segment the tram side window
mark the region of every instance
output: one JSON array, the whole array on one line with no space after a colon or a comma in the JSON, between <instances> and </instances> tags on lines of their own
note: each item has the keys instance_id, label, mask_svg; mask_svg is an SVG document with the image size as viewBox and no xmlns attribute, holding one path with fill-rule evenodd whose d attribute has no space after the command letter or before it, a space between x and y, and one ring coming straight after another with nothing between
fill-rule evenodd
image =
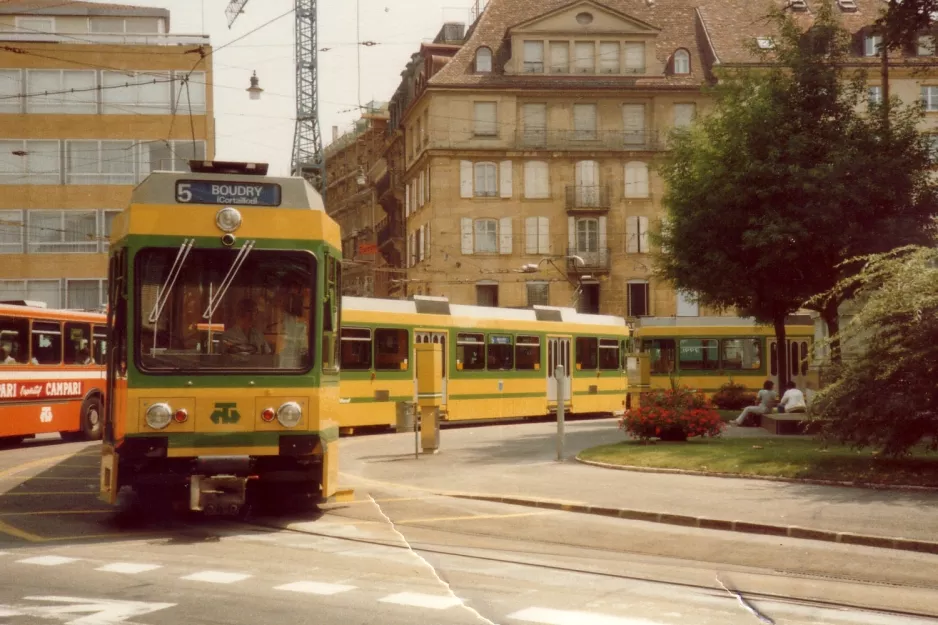
<instances>
[{"instance_id":1,"label":"tram side window","mask_svg":"<svg viewBox=\"0 0 938 625\"><path fill-rule=\"evenodd\" d=\"M106 327L96 326L93 330L93 344L92 351L94 364L106 364L108 349L108 336Z\"/></svg>"},{"instance_id":2,"label":"tram side window","mask_svg":"<svg viewBox=\"0 0 938 625\"><path fill-rule=\"evenodd\" d=\"M90 324L67 322L65 325L65 339L64 344L65 352L64 363L71 365L85 365L92 364L91 347L91 328Z\"/></svg>"},{"instance_id":3,"label":"tram side window","mask_svg":"<svg viewBox=\"0 0 938 625\"><path fill-rule=\"evenodd\" d=\"M646 339L642 341L642 352L649 352L650 368L650 374L669 374L675 371L675 341L672 339Z\"/></svg>"},{"instance_id":4,"label":"tram side window","mask_svg":"<svg viewBox=\"0 0 938 625\"><path fill-rule=\"evenodd\" d=\"M513 369L513 350L512 337L509 335L502 335L490 334L488 337L488 359L487 366L488 370L500 371Z\"/></svg>"},{"instance_id":5,"label":"tram side window","mask_svg":"<svg viewBox=\"0 0 938 625\"><path fill-rule=\"evenodd\" d=\"M576 340L576 364L578 370L593 370L597 369L599 356L598 351L598 339L593 337L578 337Z\"/></svg>"},{"instance_id":6,"label":"tram side window","mask_svg":"<svg viewBox=\"0 0 938 625\"><path fill-rule=\"evenodd\" d=\"M19 319L7 317L0 317L0 365L27 364L29 357L29 345L28 341L29 329L29 323L27 319Z\"/></svg>"},{"instance_id":7,"label":"tram side window","mask_svg":"<svg viewBox=\"0 0 938 625\"><path fill-rule=\"evenodd\" d=\"M374 330L375 354L375 369L379 371L401 371L408 369L409 334L406 329L393 329L379 328Z\"/></svg>"},{"instance_id":8,"label":"tram side window","mask_svg":"<svg viewBox=\"0 0 938 625\"><path fill-rule=\"evenodd\" d=\"M762 365L761 340L753 338L722 339L722 368L728 370L759 370Z\"/></svg>"},{"instance_id":9,"label":"tram side window","mask_svg":"<svg viewBox=\"0 0 938 625\"><path fill-rule=\"evenodd\" d=\"M56 322L36 322L32 324L32 364L47 365L57 365L62 363L62 337L61 324Z\"/></svg>"},{"instance_id":10,"label":"tram side window","mask_svg":"<svg viewBox=\"0 0 938 625\"><path fill-rule=\"evenodd\" d=\"M515 368L518 370L540 370L541 353L540 338L536 336L517 336L515 344Z\"/></svg>"},{"instance_id":11,"label":"tram side window","mask_svg":"<svg viewBox=\"0 0 938 625\"><path fill-rule=\"evenodd\" d=\"M485 367L485 352L484 335L480 334L457 334L457 368L464 370L483 370Z\"/></svg>"},{"instance_id":12,"label":"tram side window","mask_svg":"<svg viewBox=\"0 0 938 625\"><path fill-rule=\"evenodd\" d=\"M370 370L372 357L372 338L370 329L348 328L343 328L341 332L341 369L353 371L358 370Z\"/></svg>"},{"instance_id":13,"label":"tram side window","mask_svg":"<svg viewBox=\"0 0 938 625\"><path fill-rule=\"evenodd\" d=\"M600 339L599 344L599 368L602 370L618 370L620 367L620 352L619 341L616 339Z\"/></svg>"}]
</instances>

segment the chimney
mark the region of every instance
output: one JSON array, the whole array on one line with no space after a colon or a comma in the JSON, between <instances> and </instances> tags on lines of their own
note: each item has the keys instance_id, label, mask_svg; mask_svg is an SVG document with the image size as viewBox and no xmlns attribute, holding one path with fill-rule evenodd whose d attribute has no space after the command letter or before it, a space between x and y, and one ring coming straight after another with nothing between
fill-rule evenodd
<instances>
[{"instance_id":1,"label":"chimney","mask_svg":"<svg viewBox=\"0 0 938 625\"><path fill-rule=\"evenodd\" d=\"M337 141L338 137L338 126L333 125L332 130L332 140L333 142Z\"/></svg>"},{"instance_id":2,"label":"chimney","mask_svg":"<svg viewBox=\"0 0 938 625\"><path fill-rule=\"evenodd\" d=\"M444 23L437 35L434 39L434 43L449 44L462 44L465 37L465 24L460 22L448 22Z\"/></svg>"}]
</instances>

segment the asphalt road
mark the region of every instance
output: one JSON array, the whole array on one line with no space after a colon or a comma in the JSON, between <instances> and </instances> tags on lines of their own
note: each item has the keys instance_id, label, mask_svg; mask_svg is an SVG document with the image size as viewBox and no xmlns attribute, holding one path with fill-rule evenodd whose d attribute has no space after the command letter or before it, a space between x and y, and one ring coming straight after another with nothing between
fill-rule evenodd
<instances>
[{"instance_id":1,"label":"asphalt road","mask_svg":"<svg viewBox=\"0 0 938 625\"><path fill-rule=\"evenodd\" d=\"M96 445L59 443L52 438L0 452L0 623L15 625L56 622L83 625L258 624L435 624L659 625L832 624L896 624L938 622L938 556L659 525L431 496L424 491L379 486L356 490L356 501L303 512L228 520L172 516L130 527L115 523L113 511L97 501Z\"/></svg>"}]
</instances>

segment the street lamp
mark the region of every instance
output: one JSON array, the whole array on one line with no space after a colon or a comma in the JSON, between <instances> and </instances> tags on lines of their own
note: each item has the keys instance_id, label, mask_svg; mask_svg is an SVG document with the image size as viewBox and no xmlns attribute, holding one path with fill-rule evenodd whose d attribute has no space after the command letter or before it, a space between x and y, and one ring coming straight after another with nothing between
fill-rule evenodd
<instances>
[{"instance_id":1,"label":"street lamp","mask_svg":"<svg viewBox=\"0 0 938 625\"><path fill-rule=\"evenodd\" d=\"M259 80L256 74L255 70L250 80L250 87L246 90L249 92L249 96L251 100L259 100L263 89L259 87Z\"/></svg>"}]
</instances>

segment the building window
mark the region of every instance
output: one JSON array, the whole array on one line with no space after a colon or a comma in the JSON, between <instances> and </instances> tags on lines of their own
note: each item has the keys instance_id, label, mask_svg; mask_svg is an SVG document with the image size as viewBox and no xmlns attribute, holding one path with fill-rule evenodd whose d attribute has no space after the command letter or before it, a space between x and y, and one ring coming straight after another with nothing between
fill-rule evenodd
<instances>
[{"instance_id":1,"label":"building window","mask_svg":"<svg viewBox=\"0 0 938 625\"><path fill-rule=\"evenodd\" d=\"M587 42L577 42L574 44L576 73L595 73L595 43L591 41Z\"/></svg>"},{"instance_id":2,"label":"building window","mask_svg":"<svg viewBox=\"0 0 938 625\"><path fill-rule=\"evenodd\" d=\"M102 251L105 252L109 251L110 237L112 232L113 222L115 218L121 211L119 210L104 210L102 213L102 220L101 218L102 230L101 234L102 242Z\"/></svg>"},{"instance_id":3,"label":"building window","mask_svg":"<svg viewBox=\"0 0 938 625\"><path fill-rule=\"evenodd\" d=\"M498 253L498 222L494 219L479 219L474 221L474 253Z\"/></svg>"},{"instance_id":4,"label":"building window","mask_svg":"<svg viewBox=\"0 0 938 625\"><path fill-rule=\"evenodd\" d=\"M596 104L574 104L573 110L574 116L574 136L576 140L595 140L597 137L597 108Z\"/></svg>"},{"instance_id":5,"label":"building window","mask_svg":"<svg viewBox=\"0 0 938 625\"><path fill-rule=\"evenodd\" d=\"M499 307L498 284L486 283L480 283L476 285L477 306ZM478 367L465 367L468 368L483 368L480 366Z\"/></svg>"},{"instance_id":6,"label":"building window","mask_svg":"<svg viewBox=\"0 0 938 625\"><path fill-rule=\"evenodd\" d=\"M497 197L497 168L495 163L488 162L474 163L474 197Z\"/></svg>"},{"instance_id":7,"label":"building window","mask_svg":"<svg viewBox=\"0 0 938 625\"><path fill-rule=\"evenodd\" d=\"M183 173L189 171L189 160L204 160L206 156L206 146L204 141L197 141L194 147L192 141L188 140L172 141L159 140L140 143L140 156L138 181L141 181L154 171L169 171Z\"/></svg>"},{"instance_id":8,"label":"building window","mask_svg":"<svg viewBox=\"0 0 938 625\"><path fill-rule=\"evenodd\" d=\"M936 51L935 41L935 37L931 35L922 35L918 37L917 44L917 54L920 56L934 56Z\"/></svg>"},{"instance_id":9,"label":"building window","mask_svg":"<svg viewBox=\"0 0 938 625\"><path fill-rule=\"evenodd\" d=\"M97 114L96 71L69 70L28 70L26 92L31 96L26 98L27 112L35 114Z\"/></svg>"},{"instance_id":10,"label":"building window","mask_svg":"<svg viewBox=\"0 0 938 625\"><path fill-rule=\"evenodd\" d=\"M649 316L649 284L645 281L634 281L627 283L627 300L628 316L632 317Z\"/></svg>"},{"instance_id":11,"label":"building window","mask_svg":"<svg viewBox=\"0 0 938 625\"><path fill-rule=\"evenodd\" d=\"M2 210L0 213L0 254L19 254L23 253L23 243L25 238L24 234L26 230L22 210Z\"/></svg>"},{"instance_id":12,"label":"building window","mask_svg":"<svg viewBox=\"0 0 938 625\"><path fill-rule=\"evenodd\" d=\"M642 162L630 162L625 164L624 168L625 186L624 196L627 198L647 198L649 195L649 176L647 163Z\"/></svg>"},{"instance_id":13,"label":"building window","mask_svg":"<svg viewBox=\"0 0 938 625\"><path fill-rule=\"evenodd\" d=\"M474 102L474 134L477 136L497 136L497 102Z\"/></svg>"},{"instance_id":14,"label":"building window","mask_svg":"<svg viewBox=\"0 0 938 625\"><path fill-rule=\"evenodd\" d=\"M549 283L545 281L529 281L526 283L527 307L539 306L549 306Z\"/></svg>"},{"instance_id":15,"label":"building window","mask_svg":"<svg viewBox=\"0 0 938 625\"><path fill-rule=\"evenodd\" d=\"M70 279L66 281L66 308L82 310L96 310L106 305L107 299L107 280L72 280Z\"/></svg>"},{"instance_id":16,"label":"building window","mask_svg":"<svg viewBox=\"0 0 938 625\"><path fill-rule=\"evenodd\" d=\"M928 153L930 161L932 165L938 164L938 134L926 134L925 137L928 147Z\"/></svg>"},{"instance_id":17,"label":"building window","mask_svg":"<svg viewBox=\"0 0 938 625\"><path fill-rule=\"evenodd\" d=\"M694 317L699 316L699 304L692 294L678 290L676 294L676 316L690 316Z\"/></svg>"},{"instance_id":18,"label":"building window","mask_svg":"<svg viewBox=\"0 0 938 625\"><path fill-rule=\"evenodd\" d=\"M531 103L527 104L523 104L521 108L523 135L524 142L529 145L542 145L546 139L547 117L547 108L546 104L540 103Z\"/></svg>"},{"instance_id":19,"label":"building window","mask_svg":"<svg viewBox=\"0 0 938 625\"><path fill-rule=\"evenodd\" d=\"M479 73L490 73L492 70L492 52L490 48L486 47L481 47L477 49L475 60L475 71Z\"/></svg>"},{"instance_id":20,"label":"building window","mask_svg":"<svg viewBox=\"0 0 938 625\"><path fill-rule=\"evenodd\" d=\"M29 253L95 253L99 251L98 239L97 216L96 211L56 210L28 210L27 214L28 218L28 234L27 249Z\"/></svg>"},{"instance_id":21,"label":"building window","mask_svg":"<svg viewBox=\"0 0 938 625\"><path fill-rule=\"evenodd\" d=\"M869 57L876 56L880 53L880 49L882 42L882 37L879 35L866 35L864 42L864 55Z\"/></svg>"},{"instance_id":22,"label":"building window","mask_svg":"<svg viewBox=\"0 0 938 625\"><path fill-rule=\"evenodd\" d=\"M574 199L576 207L581 208L598 207L603 199L601 189L599 178L599 169L597 161L578 161L575 165L575 176Z\"/></svg>"},{"instance_id":23,"label":"building window","mask_svg":"<svg viewBox=\"0 0 938 625\"><path fill-rule=\"evenodd\" d=\"M569 42L564 41L562 42L550 42L549 46L550 54L550 69L551 73L555 73L564 74L569 73Z\"/></svg>"},{"instance_id":24,"label":"building window","mask_svg":"<svg viewBox=\"0 0 938 625\"><path fill-rule=\"evenodd\" d=\"M587 254L599 252L599 224L598 219L592 218L585 218L576 220L576 254Z\"/></svg>"},{"instance_id":25,"label":"building window","mask_svg":"<svg viewBox=\"0 0 938 625\"><path fill-rule=\"evenodd\" d=\"M631 216L626 218L626 253L649 253L648 234L648 218L644 216Z\"/></svg>"},{"instance_id":26,"label":"building window","mask_svg":"<svg viewBox=\"0 0 938 625\"><path fill-rule=\"evenodd\" d=\"M59 280L0 280L0 300L26 300L43 302L50 308L61 308L61 286Z\"/></svg>"},{"instance_id":27,"label":"building window","mask_svg":"<svg viewBox=\"0 0 938 625\"><path fill-rule=\"evenodd\" d=\"M55 25L54 18L34 17L15 17L15 28L29 33L42 34L55 34Z\"/></svg>"},{"instance_id":28,"label":"building window","mask_svg":"<svg viewBox=\"0 0 938 625\"><path fill-rule=\"evenodd\" d=\"M625 45L625 67L626 73L641 74L645 73L645 44L640 42L627 42Z\"/></svg>"},{"instance_id":29,"label":"building window","mask_svg":"<svg viewBox=\"0 0 938 625\"><path fill-rule=\"evenodd\" d=\"M59 141L38 141L8 140L0 142L0 184L19 185L40 185L49 184L53 185L61 183Z\"/></svg>"},{"instance_id":30,"label":"building window","mask_svg":"<svg viewBox=\"0 0 938 625\"><path fill-rule=\"evenodd\" d=\"M525 254L550 254L549 218L545 217L527 217L525 220Z\"/></svg>"},{"instance_id":31,"label":"building window","mask_svg":"<svg viewBox=\"0 0 938 625\"><path fill-rule=\"evenodd\" d=\"M523 48L524 52L523 73L544 73L544 42L540 41L524 41Z\"/></svg>"},{"instance_id":32,"label":"building window","mask_svg":"<svg viewBox=\"0 0 938 625\"><path fill-rule=\"evenodd\" d=\"M22 73L20 69L4 69L0 71L0 112L5 113L22 113L23 102Z\"/></svg>"},{"instance_id":33,"label":"building window","mask_svg":"<svg viewBox=\"0 0 938 625\"><path fill-rule=\"evenodd\" d=\"M534 199L542 199L550 197L549 181L549 164L545 161L528 161L524 163L524 188L525 198Z\"/></svg>"},{"instance_id":34,"label":"building window","mask_svg":"<svg viewBox=\"0 0 938 625\"><path fill-rule=\"evenodd\" d=\"M690 55L688 51L683 49L675 51L673 58L673 68L674 74L690 74Z\"/></svg>"},{"instance_id":35,"label":"building window","mask_svg":"<svg viewBox=\"0 0 938 625\"><path fill-rule=\"evenodd\" d=\"M674 119L674 128L685 128L691 125L696 114L696 103L679 103L674 105L673 109Z\"/></svg>"},{"instance_id":36,"label":"building window","mask_svg":"<svg viewBox=\"0 0 938 625\"><path fill-rule=\"evenodd\" d=\"M66 183L82 185L133 185L135 180L134 163L135 143L131 141L67 141Z\"/></svg>"},{"instance_id":37,"label":"building window","mask_svg":"<svg viewBox=\"0 0 938 625\"><path fill-rule=\"evenodd\" d=\"M628 103L623 105L622 110L623 118L624 142L628 145L644 145L646 140L645 123L645 105L638 103Z\"/></svg>"},{"instance_id":38,"label":"building window","mask_svg":"<svg viewBox=\"0 0 938 625\"><path fill-rule=\"evenodd\" d=\"M174 78L174 92L171 97L171 102L176 108L177 113L188 114L191 109L193 114L204 114L207 108L206 95L206 76L204 72L194 72L190 75L186 72L176 72Z\"/></svg>"},{"instance_id":39,"label":"building window","mask_svg":"<svg viewBox=\"0 0 938 625\"><path fill-rule=\"evenodd\" d=\"M922 100L926 111L932 112L938 111L938 86L924 86L921 88Z\"/></svg>"},{"instance_id":40,"label":"building window","mask_svg":"<svg viewBox=\"0 0 938 625\"><path fill-rule=\"evenodd\" d=\"M882 103L882 87L877 85L868 87L867 91L868 103L872 105L878 105Z\"/></svg>"},{"instance_id":41,"label":"building window","mask_svg":"<svg viewBox=\"0 0 938 625\"><path fill-rule=\"evenodd\" d=\"M600 56L599 61L600 73L607 74L618 74L620 71L620 44L617 42L600 42L599 47L599 52Z\"/></svg>"}]
</instances>

